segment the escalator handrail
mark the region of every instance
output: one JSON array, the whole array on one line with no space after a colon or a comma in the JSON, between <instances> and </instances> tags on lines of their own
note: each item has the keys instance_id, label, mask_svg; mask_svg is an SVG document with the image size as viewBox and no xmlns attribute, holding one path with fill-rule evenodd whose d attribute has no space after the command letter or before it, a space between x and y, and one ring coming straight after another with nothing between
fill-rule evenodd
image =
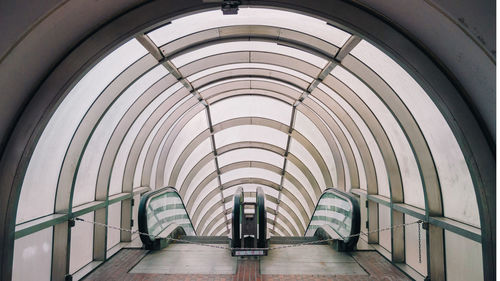
<instances>
[{"instance_id":1,"label":"escalator handrail","mask_svg":"<svg viewBox=\"0 0 500 281\"><path fill-rule=\"evenodd\" d=\"M267 212L265 208L265 194L262 188L263 187L258 186L256 192L256 202L257 206L256 209L257 214L258 232L258 237L257 244L258 248L262 248L266 247L267 237Z\"/></svg>"},{"instance_id":2,"label":"escalator handrail","mask_svg":"<svg viewBox=\"0 0 500 281\"><path fill-rule=\"evenodd\" d=\"M244 188L240 187L235 191L233 198L233 203L232 226L232 233L231 246L232 248L236 248L241 247L241 238L242 240L240 227L242 216L242 211L241 207L244 201L244 196L243 189Z\"/></svg>"}]
</instances>

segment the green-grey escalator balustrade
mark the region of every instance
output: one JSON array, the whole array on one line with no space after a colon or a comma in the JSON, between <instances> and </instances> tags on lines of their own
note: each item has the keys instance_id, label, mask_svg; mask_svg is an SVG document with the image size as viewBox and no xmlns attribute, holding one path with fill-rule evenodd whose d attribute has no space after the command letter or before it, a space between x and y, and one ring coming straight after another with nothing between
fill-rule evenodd
<instances>
[{"instance_id":1,"label":"green-grey escalator balustrade","mask_svg":"<svg viewBox=\"0 0 500 281\"><path fill-rule=\"evenodd\" d=\"M149 192L142 196L139 207L138 221L141 240L147 249L159 249L165 247L169 241L167 237L177 238L182 235L195 236L196 234L184 204L180 196L174 188L170 187L166 187L161 189ZM148 235L141 233L147 233Z\"/></svg>"},{"instance_id":2,"label":"green-grey escalator balustrade","mask_svg":"<svg viewBox=\"0 0 500 281\"><path fill-rule=\"evenodd\" d=\"M333 239L335 248L340 251L353 251L359 238L358 234L360 230L360 214L359 205L356 199L350 194L334 189L328 189L321 195L310 222L305 232L306 237L316 236L322 239Z\"/></svg>"}]
</instances>

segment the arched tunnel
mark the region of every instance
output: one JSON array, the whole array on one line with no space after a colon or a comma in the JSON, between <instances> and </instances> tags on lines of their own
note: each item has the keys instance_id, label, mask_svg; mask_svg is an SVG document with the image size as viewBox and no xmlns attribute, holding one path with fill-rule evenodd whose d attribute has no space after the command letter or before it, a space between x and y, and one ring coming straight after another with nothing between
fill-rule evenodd
<instances>
[{"instance_id":1,"label":"arched tunnel","mask_svg":"<svg viewBox=\"0 0 500 281\"><path fill-rule=\"evenodd\" d=\"M496 268L496 14L494 1L302 1L290 0L268 1L132 1L13 1L0 4L0 84L3 90L0 96L0 280L61 280L110 258L120 244L137 238L137 234L92 226L73 225L75 217L136 231L138 203L143 193L173 186L180 196L195 233L204 236L230 236L233 193L241 186L245 197L256 198L256 185L265 192L268 235L277 237L304 236L321 196L329 187L355 196L361 208L361 238L393 263L406 266L424 280L495 280ZM423 263L417 261L415 230L391 227L423 220ZM376 231L388 227L392 231Z\"/></svg>"}]
</instances>

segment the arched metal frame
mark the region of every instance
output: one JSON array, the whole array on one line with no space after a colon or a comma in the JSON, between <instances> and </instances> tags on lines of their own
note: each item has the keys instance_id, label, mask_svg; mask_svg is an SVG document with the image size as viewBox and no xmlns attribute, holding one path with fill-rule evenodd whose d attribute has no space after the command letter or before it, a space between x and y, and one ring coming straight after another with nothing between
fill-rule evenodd
<instances>
[{"instance_id":1,"label":"arched metal frame","mask_svg":"<svg viewBox=\"0 0 500 281\"><path fill-rule=\"evenodd\" d=\"M467 156L471 155L473 157L466 157L471 169L478 196L479 207L481 212L483 240L483 247L487 247L489 243L494 240L491 235L494 231L495 228L493 223L493 231L488 227L486 231L484 221L488 219L483 215L490 213L490 208L494 209L494 205L488 204L486 193L490 191L483 186L488 186L488 183L494 182L494 174L492 175L486 164L491 163L489 154L484 152L485 146L481 146L481 142L485 140L481 138L473 138L463 133L457 128L461 128L461 125L470 127L471 129L475 126L470 126L470 122L474 123L475 119L471 118L467 120L469 111L464 111L465 113L461 115L457 115L457 120L453 121L453 117L451 112L457 112L457 108L462 108L465 104L462 99L458 99L445 106L446 102L443 104L436 102L440 109L447 108L452 110L444 112L444 115L447 119L455 133L464 153ZM427 83L423 83L424 88L429 92L432 97L436 95L444 95L445 92L434 89L451 89L451 92L455 93L453 87L449 84L440 71L435 69L435 66L431 65L424 65L424 63L419 63L417 59L421 56L421 52L417 52L416 55L411 55L409 64L410 64L417 68L432 69L430 76L426 76L426 82L431 84L435 87L431 88ZM365 79L371 88L372 87L379 94L383 97L387 95L390 96L391 92L390 88L379 78L358 62L353 58L347 56L341 63L354 74ZM436 188L436 183L431 181L438 179L437 177L433 178L431 173L435 173L435 169L426 170L431 176L423 176L424 180L431 183L426 184L426 209L429 213L427 217L442 215L442 207L440 201L440 196L434 197L427 193L438 195L435 190L439 191L439 187ZM430 153L425 145L425 140L422 135L418 135L419 130L410 132L417 134L408 137L413 140L418 146L415 147L416 158L423 163L426 164L432 163L432 159L429 157ZM65 195L58 190L58 198L66 198L57 201L56 211L65 211L67 207L70 211L68 212L71 213L71 195ZM404 125L413 128L416 123L410 116L402 116L402 119L397 119L403 121ZM62 232L62 235L65 231L65 224L56 225L55 232ZM368 17L361 25L372 22L379 26L381 23ZM153 66L156 62L152 61L148 55L148 61L144 63L146 68ZM108 201L108 198L102 198L102 194L96 190L96 199L100 200L101 199ZM79 146L77 142L79 142L87 138L85 137L80 138L77 136L74 138L75 142L75 146ZM401 108L401 102L398 106L398 101L395 101L394 106L400 108L402 112L405 112L404 105ZM82 128L82 130L76 133L84 135L88 131L88 128ZM400 38L396 40L402 40L401 44L409 44L412 50L415 48L410 43L406 43L404 39ZM340 3L335 3L345 9L349 10L350 7ZM443 101L448 101L450 96L441 96ZM54 269L53 272L58 273L62 268L58 269ZM67 178L62 178L60 182L68 181ZM138 75L130 72L130 74L133 77ZM376 40L377 43L384 45L381 41ZM69 150L69 155L72 155L72 149ZM431 228L436 227L435 224L431 224ZM95 108L97 112L103 109ZM436 234L431 234L431 236L440 236ZM489 271L485 270L485 274L489 274ZM431 75L438 73L437 77ZM87 116L92 116L97 113L90 114ZM69 205L65 205L64 201L69 203ZM422 77L417 77L420 82ZM46 120L50 114L50 113L46 115ZM400 112L396 112L396 114L403 114ZM479 167L483 167L486 169L479 169ZM119 94L120 90L114 93ZM484 268L489 268L487 264ZM480 158L478 155L485 156ZM153 5L149 5L148 7L155 6ZM427 61L425 57L423 61ZM61 231L57 229L61 227ZM43 87L41 91L45 90ZM438 232L440 230L433 230ZM71 172L67 175L70 176ZM71 160L76 161L77 159ZM430 270L432 273L433 269ZM373 36L375 37L379 34ZM437 271L439 275L439 270Z\"/></svg>"}]
</instances>

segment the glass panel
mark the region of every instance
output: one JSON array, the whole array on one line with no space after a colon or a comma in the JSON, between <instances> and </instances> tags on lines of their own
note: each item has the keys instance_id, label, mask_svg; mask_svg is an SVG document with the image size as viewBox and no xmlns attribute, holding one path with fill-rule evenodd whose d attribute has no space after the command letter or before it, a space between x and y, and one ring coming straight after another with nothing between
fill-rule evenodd
<instances>
[{"instance_id":1,"label":"glass panel","mask_svg":"<svg viewBox=\"0 0 500 281\"><path fill-rule=\"evenodd\" d=\"M438 173L442 191L444 214L448 217L477 226L480 224L477 203L473 183L466 162L459 146L451 130L446 121L435 105L419 84L400 66L388 56L367 42L363 40L353 49L352 53L371 68L386 81L399 96L408 108L416 120L425 137L433 156Z\"/></svg>"},{"instance_id":2,"label":"glass panel","mask_svg":"<svg viewBox=\"0 0 500 281\"><path fill-rule=\"evenodd\" d=\"M356 161L356 165L358 170L360 186L359 188L363 190L367 190L366 176L361 156L359 150L354 141L351 135L347 129L344 125L332 111L321 102L313 96L311 95L307 97L314 100L324 109L328 112L339 126L346 137L353 152ZM346 179L350 177L347 175ZM318 87L322 85L320 84Z\"/></svg>"},{"instance_id":3,"label":"glass panel","mask_svg":"<svg viewBox=\"0 0 500 281\"><path fill-rule=\"evenodd\" d=\"M208 229L210 223L214 220L216 216L222 213L223 213L223 208L222 206L218 208L215 211L207 217L207 222L202 228L198 235L200 235L206 231L204 230L208 230L206 235L210 235L214 228L218 226L219 224L225 220L225 218L224 217L216 221L218 222Z\"/></svg>"},{"instance_id":4,"label":"glass panel","mask_svg":"<svg viewBox=\"0 0 500 281\"><path fill-rule=\"evenodd\" d=\"M147 219L146 226L148 233L154 236L160 235L165 237L170 233L161 233L172 224L176 224L183 227L187 235L194 236L194 231L192 227L188 216L180 198L176 192L172 192L170 188L153 195L147 199L146 208L146 215Z\"/></svg>"},{"instance_id":5,"label":"glass panel","mask_svg":"<svg viewBox=\"0 0 500 281\"><path fill-rule=\"evenodd\" d=\"M216 103L211 106L212 123L215 124L234 118L250 116L260 117L272 119L287 125L290 121L292 107L284 103L274 99L256 96L241 96L223 100Z\"/></svg>"},{"instance_id":6,"label":"glass panel","mask_svg":"<svg viewBox=\"0 0 500 281\"><path fill-rule=\"evenodd\" d=\"M319 84L318 88L326 93L342 106L356 124L363 136L371 153L375 167L377 179L378 189L378 193L386 197L390 197L390 193L389 186L385 164L381 153L379 148L371 132L366 124L355 110L336 93L332 90L323 84Z\"/></svg>"},{"instance_id":7,"label":"glass panel","mask_svg":"<svg viewBox=\"0 0 500 281\"><path fill-rule=\"evenodd\" d=\"M235 25L263 25L281 27L302 32L322 39L328 41L337 46L341 46L347 41L350 36L348 33L326 24L324 21L308 16L290 12L271 9L240 7L237 15L225 16L218 10L209 11L195 14L177 19L168 24L147 34L158 47L186 35L211 28Z\"/></svg>"},{"instance_id":8,"label":"glass panel","mask_svg":"<svg viewBox=\"0 0 500 281\"><path fill-rule=\"evenodd\" d=\"M413 224L405 227L405 249L406 263L416 270L424 276L427 276L427 254L426 231L420 227L421 251L421 260L419 263L419 249L418 224ZM418 221L418 219L405 214L405 223L412 223Z\"/></svg>"},{"instance_id":9,"label":"glass panel","mask_svg":"<svg viewBox=\"0 0 500 281\"><path fill-rule=\"evenodd\" d=\"M318 197L317 199L310 181L307 178L298 167L294 165L291 161L287 161L286 170L287 174L288 173L297 179L305 188L309 195L312 199L315 204L319 198Z\"/></svg>"},{"instance_id":10,"label":"glass panel","mask_svg":"<svg viewBox=\"0 0 500 281\"><path fill-rule=\"evenodd\" d=\"M289 151L295 156L303 162L309 169L318 182L319 185L322 191L327 187L323 175L319 166L309 152L298 142L294 139L292 139L290 145Z\"/></svg>"},{"instance_id":11,"label":"glass panel","mask_svg":"<svg viewBox=\"0 0 500 281\"><path fill-rule=\"evenodd\" d=\"M228 144L244 141L251 141L268 143L285 149L288 137L285 133L272 128L254 125L243 125L241 126L233 127L220 131L215 134L215 141L217 148L221 147Z\"/></svg>"},{"instance_id":12,"label":"glass panel","mask_svg":"<svg viewBox=\"0 0 500 281\"><path fill-rule=\"evenodd\" d=\"M280 236L286 236L280 229L275 227L274 229L274 233L275 232ZM273 228L271 224L269 227L271 229Z\"/></svg>"},{"instance_id":13,"label":"glass panel","mask_svg":"<svg viewBox=\"0 0 500 281\"><path fill-rule=\"evenodd\" d=\"M445 244L446 270L447 280L461 281L474 280L483 280L482 246L480 243L473 241L449 231L445 230Z\"/></svg>"},{"instance_id":14,"label":"glass panel","mask_svg":"<svg viewBox=\"0 0 500 281\"><path fill-rule=\"evenodd\" d=\"M241 169L232 170L221 175L221 180L223 184L232 180L244 178L260 178L269 180L277 184L280 184L281 177L279 174L266 170L258 168L239 168Z\"/></svg>"},{"instance_id":15,"label":"glass panel","mask_svg":"<svg viewBox=\"0 0 500 281\"><path fill-rule=\"evenodd\" d=\"M68 146L79 123L89 108L97 97L113 79L135 61L148 52L134 38L107 56L89 71L74 87L61 103L48 123L37 144L28 166L23 183L17 212L16 223L24 222L31 219L53 213L55 194L61 166Z\"/></svg>"},{"instance_id":16,"label":"glass panel","mask_svg":"<svg viewBox=\"0 0 500 281\"><path fill-rule=\"evenodd\" d=\"M278 216L277 218L276 216L276 224L279 225L287 231L288 231L289 235L293 235L293 233L286 223L284 223L282 219ZM277 229L278 229L278 227L274 228Z\"/></svg>"},{"instance_id":17,"label":"glass panel","mask_svg":"<svg viewBox=\"0 0 500 281\"><path fill-rule=\"evenodd\" d=\"M208 154L212 153L212 147L210 137L199 144L188 157L185 162L178 174L177 181L175 187L180 188L186 177L193 167L204 157Z\"/></svg>"},{"instance_id":18,"label":"glass panel","mask_svg":"<svg viewBox=\"0 0 500 281\"><path fill-rule=\"evenodd\" d=\"M12 272L12 280L16 281L35 280L51 280L52 243L53 237L52 238L53 228L50 227L18 239L14 243L13 267Z\"/></svg>"},{"instance_id":19,"label":"glass panel","mask_svg":"<svg viewBox=\"0 0 500 281\"><path fill-rule=\"evenodd\" d=\"M295 129L299 132L311 142L316 148L326 163L333 181L335 184L337 181L336 168L336 164L329 146L326 140L314 123L303 114L299 110L296 113L295 126L294 124Z\"/></svg>"},{"instance_id":20,"label":"glass panel","mask_svg":"<svg viewBox=\"0 0 500 281\"><path fill-rule=\"evenodd\" d=\"M320 199L312 217L310 224L307 229L305 236L313 236L318 228L324 225L330 226L333 230L343 238L351 235L353 215L354 211L352 204L348 199L340 196L331 192L326 192Z\"/></svg>"},{"instance_id":21,"label":"glass panel","mask_svg":"<svg viewBox=\"0 0 500 281\"><path fill-rule=\"evenodd\" d=\"M202 78L191 83L194 88L203 88L205 85L221 79L228 79L238 77L261 77L267 79L273 79L276 81L285 81L293 85L297 88L305 89L309 86L309 82L300 79L282 72L273 71L268 69L260 68L253 68L247 69L240 68L236 69L232 69L220 72L217 72L208 76Z\"/></svg>"},{"instance_id":22,"label":"glass panel","mask_svg":"<svg viewBox=\"0 0 500 281\"><path fill-rule=\"evenodd\" d=\"M165 174L164 179L168 179L174 165L178 158L181 153L190 142L200 133L208 128L208 121L206 115L206 111L202 110L189 121L179 133L175 139L169 151L165 168Z\"/></svg>"},{"instance_id":23,"label":"glass panel","mask_svg":"<svg viewBox=\"0 0 500 281\"><path fill-rule=\"evenodd\" d=\"M303 217L300 213L299 209L297 207L298 204L300 204L300 202L294 202L289 198L283 194L282 193L281 200L282 201L289 206L298 217L300 221L304 227L307 226L308 221L306 222ZM309 216L308 216L309 218L311 217ZM305 209L307 209L306 207Z\"/></svg>"},{"instance_id":24,"label":"glass panel","mask_svg":"<svg viewBox=\"0 0 500 281\"><path fill-rule=\"evenodd\" d=\"M204 200L210 192L219 187L218 179L216 176L215 178L202 188L202 190L199 195L195 198L194 199L194 203L192 204L193 208L194 209L190 210L189 211L192 217L193 216L195 211L199 206L202 200ZM220 194L216 196L220 201ZM200 221L193 222L194 224L198 224L199 222Z\"/></svg>"},{"instance_id":25,"label":"glass panel","mask_svg":"<svg viewBox=\"0 0 500 281\"><path fill-rule=\"evenodd\" d=\"M242 149L238 149L221 154L218 158L218 162L221 167L229 164L241 161L257 161L269 163L275 166L279 167L283 166L284 157L278 154L261 149L251 148L246 148Z\"/></svg>"},{"instance_id":26,"label":"glass panel","mask_svg":"<svg viewBox=\"0 0 500 281\"><path fill-rule=\"evenodd\" d=\"M140 155L138 159L137 166L135 170L134 179L134 186L137 187L141 185L141 180L142 172L146 156L147 156L147 152L152 142L154 137L162 125L169 116L180 106L185 102L192 97L191 95L187 96L177 103L167 112L158 121L146 140L142 148ZM179 83L172 87L180 88L184 86Z\"/></svg>"},{"instance_id":27,"label":"glass panel","mask_svg":"<svg viewBox=\"0 0 500 281\"><path fill-rule=\"evenodd\" d=\"M209 200L207 204L200 210L196 210L201 213L200 214L198 222L194 222L197 227L200 223L201 225L201 220L206 214L209 219L205 222L207 223L203 226L203 228L207 227L211 220L210 218L212 218L218 215L222 212L222 207L217 209L218 210L220 209L220 211L214 211L211 215L207 215L207 212L212 206L217 205L222 206L220 192L217 194ZM193 206L197 207L199 206L195 205Z\"/></svg>"},{"instance_id":28,"label":"glass panel","mask_svg":"<svg viewBox=\"0 0 500 281\"><path fill-rule=\"evenodd\" d=\"M93 241L94 229L92 224L86 222L76 221L75 227L71 228L71 239L70 262L70 274L74 273L89 263L93 260ZM87 221L94 221L94 212L92 212L78 217Z\"/></svg>"},{"instance_id":29,"label":"glass panel","mask_svg":"<svg viewBox=\"0 0 500 281\"><path fill-rule=\"evenodd\" d=\"M188 80L193 82L193 84L199 79L201 78L217 72L234 69L267 69L285 73L289 74L310 83L313 81L313 78L302 73L285 67L270 64L252 63L240 63L236 64L231 64L219 66L207 69L199 72L188 77L187 78Z\"/></svg>"},{"instance_id":30,"label":"glass panel","mask_svg":"<svg viewBox=\"0 0 500 281\"><path fill-rule=\"evenodd\" d=\"M390 208L380 204L378 204L379 225L379 229L384 229L390 227L391 227L391 212ZM387 230L383 231L379 231L379 244L383 247L390 252L391 252L392 247L391 240L392 240L391 236L391 232L390 230Z\"/></svg>"},{"instance_id":31,"label":"glass panel","mask_svg":"<svg viewBox=\"0 0 500 281\"><path fill-rule=\"evenodd\" d=\"M95 186L100 165L105 149L114 130L123 116L133 103L154 83L164 76L168 74L167 70L161 65L156 67L144 75L135 82L122 93L101 119L90 140L83 156L81 160L75 185L73 199L74 205L79 205L94 200ZM113 191L111 194L121 193L121 185L113 186Z\"/></svg>"},{"instance_id":32,"label":"glass panel","mask_svg":"<svg viewBox=\"0 0 500 281\"><path fill-rule=\"evenodd\" d=\"M363 83L353 75L341 67L337 67L331 72L334 76L347 85L366 103L378 120L384 129L390 141L395 153L400 169L403 185L405 203L419 207L424 209L424 201L423 190L419 170L413 152L403 131L389 110L381 100Z\"/></svg>"},{"instance_id":33,"label":"glass panel","mask_svg":"<svg viewBox=\"0 0 500 281\"><path fill-rule=\"evenodd\" d=\"M274 53L298 58L319 68L322 68L326 65L327 61L319 57L301 50L274 43L255 41L238 41L234 42L220 43L201 48L181 55L172 59L172 63L179 68L189 63L200 59L206 57L218 54L239 51L252 51Z\"/></svg>"},{"instance_id":34,"label":"glass panel","mask_svg":"<svg viewBox=\"0 0 500 281\"><path fill-rule=\"evenodd\" d=\"M294 219L292 219L292 217L285 209L281 208L279 210L279 214L282 215L287 218L289 222L290 222L294 229L298 234L299 236L304 234L302 233L301 233ZM270 220L269 215L268 213L267 216L268 220Z\"/></svg>"},{"instance_id":35,"label":"glass panel","mask_svg":"<svg viewBox=\"0 0 500 281\"><path fill-rule=\"evenodd\" d=\"M186 203L189 201L192 194L195 190L195 189L206 177L212 173L216 172L216 168L215 161L210 161L210 162L200 169L200 170L194 177L189 184L187 189L186 194L184 199Z\"/></svg>"},{"instance_id":36,"label":"glass panel","mask_svg":"<svg viewBox=\"0 0 500 281\"><path fill-rule=\"evenodd\" d=\"M238 78L226 79L222 81L218 81L207 85L198 89L203 97L208 98L214 95L222 92L229 91L237 89L263 89L276 92L285 94L289 96L294 96L298 98L302 94L303 90L291 84L288 84L284 82L269 79L265 78L249 77L244 77L242 78ZM240 83L233 83L238 82Z\"/></svg>"},{"instance_id":37,"label":"glass panel","mask_svg":"<svg viewBox=\"0 0 500 281\"><path fill-rule=\"evenodd\" d=\"M108 206L108 219L107 221L108 225L116 227L120 227L121 223L121 202L119 202ZM120 231L116 229L108 228L107 235L107 248L108 250L120 242Z\"/></svg>"},{"instance_id":38,"label":"glass panel","mask_svg":"<svg viewBox=\"0 0 500 281\"><path fill-rule=\"evenodd\" d=\"M312 206L308 205L306 200L302 194L299 190L300 187L295 186L291 183L285 178L283 182L283 188L287 189L288 191L296 196L299 202L298 203L302 205L306 211L308 217L311 217L312 213L310 209ZM313 204L317 203L313 201Z\"/></svg>"},{"instance_id":39,"label":"glass panel","mask_svg":"<svg viewBox=\"0 0 500 281\"><path fill-rule=\"evenodd\" d=\"M121 192L123 178L126 162L135 139L140 130L146 121L151 115L156 108L182 86L181 82L170 87L153 100L140 114L136 119L130 128L121 144L115 160L111 176L110 185L110 195Z\"/></svg>"}]
</instances>

